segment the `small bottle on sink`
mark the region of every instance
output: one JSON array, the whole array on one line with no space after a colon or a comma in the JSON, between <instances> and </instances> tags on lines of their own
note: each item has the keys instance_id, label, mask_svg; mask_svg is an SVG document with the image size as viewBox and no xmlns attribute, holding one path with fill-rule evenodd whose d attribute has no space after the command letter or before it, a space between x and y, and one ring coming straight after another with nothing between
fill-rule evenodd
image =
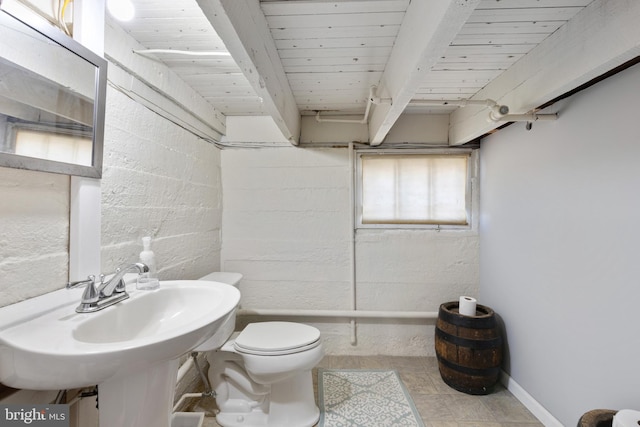
<instances>
[{"instance_id":1,"label":"small bottle on sink","mask_svg":"<svg viewBox=\"0 0 640 427\"><path fill-rule=\"evenodd\" d=\"M159 288L159 281L156 275L156 268L155 255L151 248L151 237L147 236L142 238L143 245L143 249L139 256L140 262L146 264L150 270L146 273L141 273L138 278L136 288L142 290L151 290Z\"/></svg>"}]
</instances>

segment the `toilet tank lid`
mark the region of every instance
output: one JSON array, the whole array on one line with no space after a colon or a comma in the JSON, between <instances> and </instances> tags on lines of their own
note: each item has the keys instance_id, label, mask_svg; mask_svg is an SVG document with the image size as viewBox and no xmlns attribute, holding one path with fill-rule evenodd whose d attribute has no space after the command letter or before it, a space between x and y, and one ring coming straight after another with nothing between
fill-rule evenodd
<instances>
[{"instance_id":1,"label":"toilet tank lid","mask_svg":"<svg viewBox=\"0 0 640 427\"><path fill-rule=\"evenodd\" d=\"M257 351L284 351L306 346L319 340L320 336L320 332L317 328L304 324L289 322L260 322L248 324L236 339L235 344L245 349Z\"/></svg>"},{"instance_id":2,"label":"toilet tank lid","mask_svg":"<svg viewBox=\"0 0 640 427\"><path fill-rule=\"evenodd\" d=\"M231 285L236 286L242 278L244 276L240 273L230 272L212 272L200 278L199 280L203 280L214 281Z\"/></svg>"}]
</instances>

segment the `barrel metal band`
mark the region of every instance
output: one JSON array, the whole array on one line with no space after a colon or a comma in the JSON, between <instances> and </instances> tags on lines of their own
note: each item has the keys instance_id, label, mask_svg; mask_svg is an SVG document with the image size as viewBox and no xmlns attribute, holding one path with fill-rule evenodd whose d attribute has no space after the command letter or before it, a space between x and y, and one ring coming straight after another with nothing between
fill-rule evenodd
<instances>
[{"instance_id":1,"label":"barrel metal band","mask_svg":"<svg viewBox=\"0 0 640 427\"><path fill-rule=\"evenodd\" d=\"M498 375L500 371L500 366L494 367L482 368L482 369L466 367L452 362L438 355L437 358L440 363L449 368L453 370L467 375L484 377Z\"/></svg>"},{"instance_id":2,"label":"barrel metal band","mask_svg":"<svg viewBox=\"0 0 640 427\"><path fill-rule=\"evenodd\" d=\"M466 347L476 350L480 350L493 349L499 348L502 344L502 337L499 336L494 338L483 340L477 340L464 338L452 335L441 330L440 328L436 327L435 333L437 337L438 337L449 343L459 346Z\"/></svg>"},{"instance_id":3,"label":"barrel metal band","mask_svg":"<svg viewBox=\"0 0 640 427\"><path fill-rule=\"evenodd\" d=\"M476 317L466 316L446 310L441 307L439 310L439 318L448 323L458 326L476 329L489 329L498 326L494 316L488 317Z\"/></svg>"}]
</instances>

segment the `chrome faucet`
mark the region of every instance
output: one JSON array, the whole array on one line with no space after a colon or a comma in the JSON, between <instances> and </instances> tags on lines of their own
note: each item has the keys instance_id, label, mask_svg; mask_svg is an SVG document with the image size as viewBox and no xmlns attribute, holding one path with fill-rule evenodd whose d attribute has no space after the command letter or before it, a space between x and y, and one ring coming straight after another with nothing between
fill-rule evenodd
<instances>
[{"instance_id":1,"label":"chrome faucet","mask_svg":"<svg viewBox=\"0 0 640 427\"><path fill-rule=\"evenodd\" d=\"M115 274L106 282L104 282L104 276L101 276L101 283L97 290L100 295L106 297L110 297L114 292L126 292L123 278L125 274L132 270L137 270L138 273L144 273L149 271L148 266L142 263L135 263L124 267L117 268Z\"/></svg>"},{"instance_id":2,"label":"chrome faucet","mask_svg":"<svg viewBox=\"0 0 640 427\"><path fill-rule=\"evenodd\" d=\"M148 266L142 263L135 263L124 267L117 268L115 273L109 280L105 282L105 274L100 275L100 285L96 286L95 280L95 276L91 275L85 280L67 283L66 288L71 289L86 284L80 304L75 311L79 313L88 313L97 311L121 301L130 297L126 290L126 285L123 278L126 273L137 270L138 273L149 272Z\"/></svg>"}]
</instances>

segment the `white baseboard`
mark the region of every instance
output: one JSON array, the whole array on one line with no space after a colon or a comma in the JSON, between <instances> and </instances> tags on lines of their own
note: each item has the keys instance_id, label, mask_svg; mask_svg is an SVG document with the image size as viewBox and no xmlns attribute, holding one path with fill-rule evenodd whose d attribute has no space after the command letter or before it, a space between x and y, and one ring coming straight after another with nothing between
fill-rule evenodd
<instances>
[{"instance_id":1,"label":"white baseboard","mask_svg":"<svg viewBox=\"0 0 640 427\"><path fill-rule=\"evenodd\" d=\"M538 402L523 388L507 374L503 370L501 372L500 382L542 423L543 423L545 427L564 427L562 423L558 420Z\"/></svg>"}]
</instances>

